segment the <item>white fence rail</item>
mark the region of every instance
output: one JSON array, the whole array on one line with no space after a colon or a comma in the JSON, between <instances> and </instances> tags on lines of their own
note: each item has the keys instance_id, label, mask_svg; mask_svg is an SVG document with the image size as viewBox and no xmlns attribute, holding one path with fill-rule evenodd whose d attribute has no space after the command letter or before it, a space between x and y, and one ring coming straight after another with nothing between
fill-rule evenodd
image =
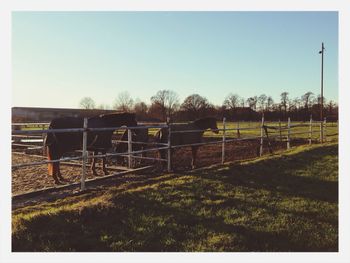
<instances>
[{"instance_id":1,"label":"white fence rail","mask_svg":"<svg viewBox=\"0 0 350 263\"><path fill-rule=\"evenodd\" d=\"M245 127L240 127L238 123L236 128L228 128L225 117L222 124L223 128L217 130L222 132L222 136L219 140L188 144L176 145L172 145L171 138L171 134L182 133L203 132L207 130L172 131L171 127L172 125L169 121L165 124L159 125L155 125L131 127L92 128L88 128L87 118L84 119L84 128L56 129L44 129L49 123L14 123L13 127L19 126L26 127L33 125L42 127L42 129L30 130L23 130L13 129L12 134L13 138L25 138L25 136L31 136L39 139L43 137L34 134L60 133L75 132L83 133L82 144L82 155L77 157L68 157L57 160L47 160L43 161L18 164L12 165L13 169L23 168L22 167L38 165L75 160L82 160L81 190L85 190L86 171L86 167L88 159L95 158L121 156L128 158L128 167L132 168L133 159L135 158L167 162L167 171L171 172L171 150L182 147L210 145L215 144L221 144L221 163L224 163L226 158L226 144L235 141L254 140L252 139L260 140L260 157L263 153L264 138L268 135L266 135L264 129L270 129L268 138L279 138L281 142L286 138L286 148L289 149L292 135L308 134L307 138L310 145L314 131L313 126L319 126L320 132L320 142L323 143L326 138L326 119L322 122L314 122L310 116L310 121L306 124L292 124L289 117L288 122L284 127L279 121L278 125L267 125L262 116L261 126ZM118 143L127 143L127 152L117 153L109 153L91 156L87 155L87 136L88 132L105 131L112 131L124 130L128 130L128 141L118 141ZM132 130L143 129L160 129L164 128L168 129L168 139L167 143L158 143L140 142L132 141ZM137 154L161 150L167 150L167 159L137 156ZM260 135L256 136L246 136L242 137L240 131L256 130L260 128ZM132 151L132 144L141 144L152 145L156 147ZM292 129L297 127L310 127L306 132L292 132ZM228 134L229 131L237 131L237 137L231 139ZM43 148L37 145L30 145L34 147Z\"/></svg>"}]
</instances>

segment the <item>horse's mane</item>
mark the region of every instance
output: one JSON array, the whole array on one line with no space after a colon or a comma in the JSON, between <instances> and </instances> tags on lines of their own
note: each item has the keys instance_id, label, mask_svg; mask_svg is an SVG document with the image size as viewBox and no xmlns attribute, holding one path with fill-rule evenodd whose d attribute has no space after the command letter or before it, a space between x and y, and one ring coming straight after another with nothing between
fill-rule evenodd
<instances>
[{"instance_id":1,"label":"horse's mane","mask_svg":"<svg viewBox=\"0 0 350 263\"><path fill-rule=\"evenodd\" d=\"M198 127L202 128L203 126L204 128L207 123L216 122L216 118L212 117L204 117L206 118L195 119L197 120L193 121L193 125L194 124Z\"/></svg>"},{"instance_id":2,"label":"horse's mane","mask_svg":"<svg viewBox=\"0 0 350 263\"><path fill-rule=\"evenodd\" d=\"M134 117L135 119L136 115L135 113L131 113L125 112L121 113L115 112L116 113L111 113L101 114L97 116L100 118L107 119L112 118L119 117L123 118L121 117Z\"/></svg>"},{"instance_id":3,"label":"horse's mane","mask_svg":"<svg viewBox=\"0 0 350 263\"><path fill-rule=\"evenodd\" d=\"M126 122L125 125L128 126L130 125L135 126L137 125L135 113L106 113L108 114L103 114L89 118L92 120L97 120L95 121L101 120L107 125L113 125L117 122Z\"/></svg>"}]
</instances>

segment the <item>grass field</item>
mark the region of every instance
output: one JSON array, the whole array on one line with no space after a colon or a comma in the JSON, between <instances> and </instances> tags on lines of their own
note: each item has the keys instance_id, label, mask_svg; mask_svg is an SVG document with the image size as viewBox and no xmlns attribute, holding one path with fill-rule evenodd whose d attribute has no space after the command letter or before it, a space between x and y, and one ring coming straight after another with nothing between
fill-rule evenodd
<instances>
[{"instance_id":1,"label":"grass field","mask_svg":"<svg viewBox=\"0 0 350 263\"><path fill-rule=\"evenodd\" d=\"M12 251L338 251L338 143L328 143L323 145L301 146L277 155L219 166L214 166L180 174L158 175L140 182L130 182L97 190L91 190L83 194L41 204L13 210L12 231Z\"/></svg>"},{"instance_id":2,"label":"grass field","mask_svg":"<svg viewBox=\"0 0 350 263\"><path fill-rule=\"evenodd\" d=\"M260 136L261 129L260 131L261 122L243 122L237 123L229 122L225 124L227 129L235 129L240 128L240 134L242 137L247 136ZM291 122L291 138L309 138L309 122ZM338 133L338 125L335 123L328 123L325 128L326 134L331 141L338 135L333 135ZM312 139L314 140L320 137L320 123L313 123L312 128ZM287 127L287 122L281 123L282 130L281 135L285 137L287 136L287 129L282 129ZM237 137L237 130L230 131L230 130L225 133L229 137ZM278 136L280 135L278 130L268 129L269 135L274 135ZM265 122L265 125L272 126L278 128L280 123L276 122ZM218 122L218 128L223 128L222 122ZM222 136L221 132L218 136ZM206 134L209 135L208 131Z\"/></svg>"},{"instance_id":3,"label":"grass field","mask_svg":"<svg viewBox=\"0 0 350 263\"><path fill-rule=\"evenodd\" d=\"M261 131L260 130L261 122L242 121L244 122L226 122L226 129L235 129L240 128L240 137L255 136L260 136ZM291 122L291 126L298 125L304 125L301 127L295 127L291 128L291 138L298 138L309 139L309 122ZM327 123L325 130L328 141L334 141L338 140L338 123ZM312 126L312 140L318 140L320 137L320 124L315 122ZM282 135L283 137L287 137L287 129L282 130L281 134L276 130L268 129L269 136L278 136ZM204 137L222 138L222 130L217 134L208 131L204 133ZM233 138L237 137L237 130L229 130L225 133L227 138ZM49 127L31 126L21 128L24 130L31 130L44 128L46 129ZM149 129L149 134L153 136L156 134L159 129L155 128ZM279 122L267 122L264 124L271 126L279 127ZM223 128L222 122L218 122L217 125L219 129ZM115 132L120 135L124 133L124 130L120 130ZM281 125L282 128L287 126L287 122L282 122Z\"/></svg>"},{"instance_id":4,"label":"grass field","mask_svg":"<svg viewBox=\"0 0 350 263\"><path fill-rule=\"evenodd\" d=\"M261 122L226 122L226 129L236 129L239 127L240 137L249 137L260 136L261 132ZM291 122L291 126L297 126L291 128L291 139L299 138L308 139L309 137L309 122ZM328 141L334 141L338 140L338 123L327 123L325 130ZM312 140L318 140L320 137L320 123L313 123L312 128ZM204 137L222 138L223 133L221 130L217 135L209 131L204 132ZM227 138L237 138L237 130L229 130L225 132ZM281 134L284 139L287 135L287 129L282 129L287 127L287 122L281 123L282 130ZM280 136L279 130L268 129L269 136ZM265 125L279 127L279 122L266 122ZM149 134L154 135L160 129L154 128L149 129ZM223 125L222 122L217 122L217 126L219 129L223 129ZM119 131L120 135L124 131Z\"/></svg>"}]
</instances>

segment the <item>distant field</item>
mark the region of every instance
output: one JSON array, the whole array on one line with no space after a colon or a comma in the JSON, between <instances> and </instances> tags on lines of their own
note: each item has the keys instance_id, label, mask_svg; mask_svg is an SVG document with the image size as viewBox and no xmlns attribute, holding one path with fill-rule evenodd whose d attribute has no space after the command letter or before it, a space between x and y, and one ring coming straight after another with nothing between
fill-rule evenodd
<instances>
[{"instance_id":1,"label":"distant field","mask_svg":"<svg viewBox=\"0 0 350 263\"><path fill-rule=\"evenodd\" d=\"M261 122L226 122L226 129L235 129L240 128L240 136L260 136L260 130ZM309 122L291 122L291 126L296 125L305 125L302 127L295 127L291 128L291 138L309 138ZM336 141L338 138L338 123L326 123L326 134L330 141ZM312 128L312 139L315 140L320 137L320 123L313 123ZM204 133L204 136L209 137L217 138L222 137L222 131L219 132L219 134L215 134L209 131ZM226 137L231 138L237 137L237 130L233 130L229 131L226 131ZM279 122L265 122L265 125L279 127ZM279 135L279 131L268 129L269 135ZM153 128L149 130L149 134L153 135L160 129ZM222 122L217 122L218 129L223 129ZM287 130L283 130L281 134L283 137L287 136ZM287 126L287 122L281 123L282 128Z\"/></svg>"},{"instance_id":2,"label":"distant field","mask_svg":"<svg viewBox=\"0 0 350 263\"><path fill-rule=\"evenodd\" d=\"M240 136L260 136L260 130L261 122L241 122L237 123L229 122L225 124L227 129L237 129L238 127L243 130L240 130ZM295 138L309 138L309 122L291 122L291 136ZM338 127L337 123L326 123L326 135L332 135L328 138L332 140L337 139L337 135L334 135L338 133ZM312 138L315 139L320 137L320 123L313 123L312 128ZM279 128L279 122L265 122L265 125L274 127ZM226 134L229 137L237 137L237 131L236 130L232 131L227 131ZM279 131L277 130L268 129L269 135L279 135ZM288 123L284 122L280 124L282 128L286 128ZM282 130L282 136L287 136L287 129ZM218 122L218 128L223 128L222 122ZM292 127L296 125L302 125L302 127ZM218 136L222 136L221 132ZM245 130L246 128L251 128L247 130Z\"/></svg>"},{"instance_id":3,"label":"distant field","mask_svg":"<svg viewBox=\"0 0 350 263\"><path fill-rule=\"evenodd\" d=\"M338 143L328 143L323 145L303 146L295 147L287 152L248 161L231 163L177 174L156 175L137 182L128 182L89 191L86 193L13 210L12 217L12 251L321 251L338 251Z\"/></svg>"},{"instance_id":4,"label":"distant field","mask_svg":"<svg viewBox=\"0 0 350 263\"><path fill-rule=\"evenodd\" d=\"M226 129L235 129L240 128L240 136L260 136L260 128L261 122L226 122ZM302 127L295 127L291 129L291 134L292 138L309 138L309 122L291 122L291 126L298 125L305 125ZM326 123L326 133L329 141L338 141L338 123ZM312 127L313 130L312 135L313 140L319 139L320 135L320 123L314 123ZM49 127L47 126L37 126L32 126L23 127L22 130L27 130L42 129L42 127L46 129ZM219 134L215 134L209 131L204 133L204 136L209 137L222 137L222 130ZM229 138L237 137L237 129L232 131L227 131L225 135ZM156 128L152 128L148 130L150 135L154 135L160 130ZM265 125L279 127L279 122L266 122ZM279 135L279 131L268 129L269 135ZM287 130L283 130L281 134L283 137L287 136ZM222 122L218 122L217 125L219 129L223 128ZM281 127L286 127L287 122L281 123ZM122 134L124 130L120 130L115 133Z\"/></svg>"}]
</instances>

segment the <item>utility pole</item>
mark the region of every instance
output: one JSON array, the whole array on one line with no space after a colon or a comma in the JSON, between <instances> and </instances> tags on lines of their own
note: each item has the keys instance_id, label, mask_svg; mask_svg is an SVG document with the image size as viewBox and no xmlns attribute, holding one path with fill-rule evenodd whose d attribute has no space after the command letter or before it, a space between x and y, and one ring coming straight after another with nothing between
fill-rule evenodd
<instances>
[{"instance_id":1,"label":"utility pole","mask_svg":"<svg viewBox=\"0 0 350 263\"><path fill-rule=\"evenodd\" d=\"M320 140L322 144L323 142L323 72L324 56L324 52L325 48L324 47L324 43L322 42L321 52L320 50L319 53L320 55L321 53L321 107L320 112L321 130L321 136Z\"/></svg>"}]
</instances>

